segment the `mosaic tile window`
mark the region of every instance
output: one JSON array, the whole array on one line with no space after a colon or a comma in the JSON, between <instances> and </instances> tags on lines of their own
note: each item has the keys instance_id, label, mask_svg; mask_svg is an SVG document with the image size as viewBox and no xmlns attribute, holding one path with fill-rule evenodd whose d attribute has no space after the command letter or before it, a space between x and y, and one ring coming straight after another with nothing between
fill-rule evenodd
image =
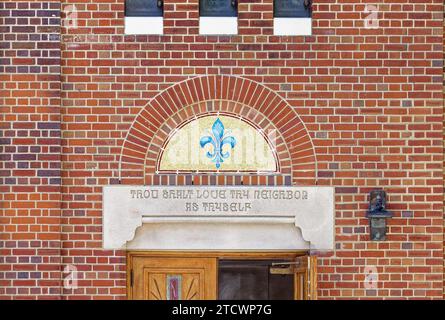
<instances>
[{"instance_id":1,"label":"mosaic tile window","mask_svg":"<svg viewBox=\"0 0 445 320\"><path fill-rule=\"evenodd\" d=\"M273 172L280 172L275 151L275 140L276 134L275 130L264 132L245 120L230 115L216 114L196 118L184 124L173 132L163 147L158 164L158 172L244 172L248 173Z\"/></svg>"}]
</instances>

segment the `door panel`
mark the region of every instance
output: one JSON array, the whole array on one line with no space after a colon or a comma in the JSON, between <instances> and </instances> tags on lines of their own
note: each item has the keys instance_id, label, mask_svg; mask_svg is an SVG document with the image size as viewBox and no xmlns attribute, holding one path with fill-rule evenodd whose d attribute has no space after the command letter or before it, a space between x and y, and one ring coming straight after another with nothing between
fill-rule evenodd
<instances>
[{"instance_id":1,"label":"door panel","mask_svg":"<svg viewBox=\"0 0 445 320\"><path fill-rule=\"evenodd\" d=\"M214 300L218 299L218 280L220 283L219 298L232 299L282 299L313 300L317 299L317 258L313 256L303 256L285 257L280 261L276 261L282 257L270 254L266 258L260 254L256 256L251 253L246 253L247 260L241 254L232 257L238 260L226 260L232 256L220 254L207 257L198 254L194 256L188 253L173 255L165 253L150 255L137 253L129 255L128 278L129 287L128 298L142 300ZM254 256L259 258L262 260L253 260Z\"/></svg>"},{"instance_id":2,"label":"door panel","mask_svg":"<svg viewBox=\"0 0 445 320\"><path fill-rule=\"evenodd\" d=\"M152 257L133 257L132 265L133 269L133 284L131 287L132 294L130 298L134 299L157 300L177 300L216 299L216 258L174 258Z\"/></svg>"},{"instance_id":3,"label":"door panel","mask_svg":"<svg viewBox=\"0 0 445 320\"><path fill-rule=\"evenodd\" d=\"M294 286L295 300L317 300L317 256L302 256L295 259L294 274Z\"/></svg>"},{"instance_id":4,"label":"door panel","mask_svg":"<svg viewBox=\"0 0 445 320\"><path fill-rule=\"evenodd\" d=\"M202 285L205 283L205 276L203 271L198 271L191 269L183 269L179 270L171 269L156 269L146 268L144 271L144 281L146 284L144 291L144 299L149 300L194 300L205 299L202 294L205 289Z\"/></svg>"}]
</instances>

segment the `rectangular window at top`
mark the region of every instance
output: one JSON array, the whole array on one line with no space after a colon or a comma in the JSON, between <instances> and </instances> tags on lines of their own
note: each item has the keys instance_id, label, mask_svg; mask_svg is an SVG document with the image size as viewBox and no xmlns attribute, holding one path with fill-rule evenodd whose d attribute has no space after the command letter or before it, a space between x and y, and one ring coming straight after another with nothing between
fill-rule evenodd
<instances>
[{"instance_id":1,"label":"rectangular window at top","mask_svg":"<svg viewBox=\"0 0 445 320\"><path fill-rule=\"evenodd\" d=\"M312 35L312 0L274 0L274 35Z\"/></svg>"},{"instance_id":2,"label":"rectangular window at top","mask_svg":"<svg viewBox=\"0 0 445 320\"><path fill-rule=\"evenodd\" d=\"M274 0L274 17L302 18L311 17L311 0Z\"/></svg>"},{"instance_id":3,"label":"rectangular window at top","mask_svg":"<svg viewBox=\"0 0 445 320\"><path fill-rule=\"evenodd\" d=\"M125 0L125 16L130 17L146 17L163 16L163 0Z\"/></svg>"},{"instance_id":4,"label":"rectangular window at top","mask_svg":"<svg viewBox=\"0 0 445 320\"><path fill-rule=\"evenodd\" d=\"M199 4L200 16L207 17L237 17L237 0L200 0Z\"/></svg>"},{"instance_id":5,"label":"rectangular window at top","mask_svg":"<svg viewBox=\"0 0 445 320\"><path fill-rule=\"evenodd\" d=\"M125 0L125 34L163 34L163 0Z\"/></svg>"},{"instance_id":6,"label":"rectangular window at top","mask_svg":"<svg viewBox=\"0 0 445 320\"><path fill-rule=\"evenodd\" d=\"M238 12L238 0L199 0L199 11L200 15L199 30L200 34L218 35L224 35L237 34L238 26L237 20Z\"/></svg>"}]
</instances>

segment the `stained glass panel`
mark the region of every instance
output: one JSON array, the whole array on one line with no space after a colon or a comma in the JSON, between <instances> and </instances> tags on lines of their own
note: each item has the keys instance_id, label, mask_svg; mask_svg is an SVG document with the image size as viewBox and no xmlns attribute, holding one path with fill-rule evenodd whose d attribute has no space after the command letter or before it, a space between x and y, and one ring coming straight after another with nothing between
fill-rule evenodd
<instances>
[{"instance_id":1,"label":"stained glass panel","mask_svg":"<svg viewBox=\"0 0 445 320\"><path fill-rule=\"evenodd\" d=\"M181 300L182 284L182 276L180 275L167 275L167 282L166 280L167 286L167 300Z\"/></svg>"},{"instance_id":2,"label":"stained glass panel","mask_svg":"<svg viewBox=\"0 0 445 320\"><path fill-rule=\"evenodd\" d=\"M193 172L199 171L208 172L278 172L278 166L275 153L277 133L274 129L262 131L242 119L226 115L211 115L199 118L187 123L173 133L164 146L158 164L158 171L165 171L174 172L178 171Z\"/></svg>"}]
</instances>

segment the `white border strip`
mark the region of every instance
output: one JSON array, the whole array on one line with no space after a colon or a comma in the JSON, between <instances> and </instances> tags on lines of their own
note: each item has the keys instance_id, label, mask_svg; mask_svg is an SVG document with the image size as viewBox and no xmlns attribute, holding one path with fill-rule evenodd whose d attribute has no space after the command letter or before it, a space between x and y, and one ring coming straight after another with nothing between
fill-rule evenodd
<instances>
[{"instance_id":1,"label":"white border strip","mask_svg":"<svg viewBox=\"0 0 445 320\"><path fill-rule=\"evenodd\" d=\"M163 17L125 17L124 25L125 29L124 33L128 35L132 34L147 35L159 35L163 34Z\"/></svg>"},{"instance_id":2,"label":"white border strip","mask_svg":"<svg viewBox=\"0 0 445 320\"><path fill-rule=\"evenodd\" d=\"M312 35L312 18L274 18L274 35L284 36L287 35L304 35L302 36Z\"/></svg>"},{"instance_id":3,"label":"white border strip","mask_svg":"<svg viewBox=\"0 0 445 320\"><path fill-rule=\"evenodd\" d=\"M199 17L199 34L218 35L230 35L238 33L238 28L237 17Z\"/></svg>"}]
</instances>

